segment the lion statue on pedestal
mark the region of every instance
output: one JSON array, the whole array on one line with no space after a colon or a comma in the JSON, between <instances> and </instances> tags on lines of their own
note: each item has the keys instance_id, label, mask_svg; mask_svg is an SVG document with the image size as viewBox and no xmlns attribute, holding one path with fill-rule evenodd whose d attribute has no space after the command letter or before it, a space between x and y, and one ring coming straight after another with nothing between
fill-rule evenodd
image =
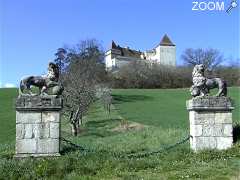
<instances>
[{"instance_id":1,"label":"lion statue on pedestal","mask_svg":"<svg viewBox=\"0 0 240 180\"><path fill-rule=\"evenodd\" d=\"M63 87L59 81L59 68L55 63L51 62L50 62L48 66L48 72L46 75L40 76L29 76L22 79L21 78L19 90L19 95L35 95L37 94L33 94L31 90L31 86L34 86L39 88L39 95L48 95L47 90L48 92L48 89L52 88L52 92L51 95L61 95L63 91ZM24 90L28 90L28 94L24 93Z\"/></svg>"},{"instance_id":2,"label":"lion statue on pedestal","mask_svg":"<svg viewBox=\"0 0 240 180\"><path fill-rule=\"evenodd\" d=\"M218 93L214 96L227 96L227 86L226 81L225 81L220 78L213 78L209 79L204 76L205 68L206 67L202 64L200 64L194 66L192 74L192 78L193 84L190 89L191 94L193 97L197 97L200 96L200 97L209 95L210 91L210 89L218 88Z\"/></svg>"}]
</instances>

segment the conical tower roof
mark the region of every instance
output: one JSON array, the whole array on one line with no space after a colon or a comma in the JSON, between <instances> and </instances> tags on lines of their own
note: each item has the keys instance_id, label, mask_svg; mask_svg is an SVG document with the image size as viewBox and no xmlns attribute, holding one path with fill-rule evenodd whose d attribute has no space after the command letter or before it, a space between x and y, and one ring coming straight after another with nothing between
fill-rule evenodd
<instances>
[{"instance_id":1,"label":"conical tower roof","mask_svg":"<svg viewBox=\"0 0 240 180\"><path fill-rule=\"evenodd\" d=\"M169 37L168 38L167 34L165 34L160 43L161 46L175 46L175 44L173 44Z\"/></svg>"},{"instance_id":2,"label":"conical tower roof","mask_svg":"<svg viewBox=\"0 0 240 180\"><path fill-rule=\"evenodd\" d=\"M117 47L116 43L112 40L110 47L110 49L116 49Z\"/></svg>"}]
</instances>

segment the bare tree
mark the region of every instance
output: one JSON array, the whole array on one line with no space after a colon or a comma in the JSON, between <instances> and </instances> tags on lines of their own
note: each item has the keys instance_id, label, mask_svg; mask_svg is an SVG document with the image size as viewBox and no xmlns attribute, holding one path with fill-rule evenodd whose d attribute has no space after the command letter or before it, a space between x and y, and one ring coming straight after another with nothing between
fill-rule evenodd
<instances>
[{"instance_id":1,"label":"bare tree","mask_svg":"<svg viewBox=\"0 0 240 180\"><path fill-rule=\"evenodd\" d=\"M207 69L212 70L214 69L221 64L224 60L224 58L220 51L215 49L210 48L208 49L203 49L201 48L197 49L187 48L183 53L181 57L186 64L189 65L203 64L205 65Z\"/></svg>"},{"instance_id":2,"label":"bare tree","mask_svg":"<svg viewBox=\"0 0 240 180\"><path fill-rule=\"evenodd\" d=\"M187 53L190 57L190 55L196 59L197 57L201 60L197 61L194 61L190 63L178 67L166 66L161 64L153 63L146 63L146 61L132 61L125 65L119 68L117 72L116 70L112 75L113 86L116 88L179 88L190 87L192 84L192 65L195 63L202 63L200 55L195 57L196 56L191 55L193 53ZM228 66L217 64L214 60L215 64L207 65L205 66L211 67L210 71L206 71L206 76L210 78L215 77L220 77L227 81L229 86L235 86L240 84L240 79L239 75L240 70L239 61L237 60L230 60Z\"/></svg>"},{"instance_id":3,"label":"bare tree","mask_svg":"<svg viewBox=\"0 0 240 180\"><path fill-rule=\"evenodd\" d=\"M152 63L143 61L139 60L141 61L133 61L124 66L121 67L117 73L116 71L113 75L113 79L114 87L119 88L177 88L188 87L190 86L192 82L191 77L192 68L188 67L177 67L168 66L156 63Z\"/></svg>"},{"instance_id":4,"label":"bare tree","mask_svg":"<svg viewBox=\"0 0 240 180\"><path fill-rule=\"evenodd\" d=\"M110 85L107 84L99 84L96 89L97 89L96 96L102 103L104 108L108 113L109 115L111 111L112 99L113 101L113 99L111 95L111 90L108 86Z\"/></svg>"},{"instance_id":5,"label":"bare tree","mask_svg":"<svg viewBox=\"0 0 240 180\"><path fill-rule=\"evenodd\" d=\"M79 131L80 124L82 124L82 118L87 112L91 104L94 102L95 98L97 84L102 82L102 78L103 78L105 74L105 70L104 66L101 62L103 57L103 52L100 47L96 40L85 40L87 41L82 41L74 47L67 49L67 57L69 61L68 65L65 70L62 76L62 80L65 89L63 94L64 100L64 114L68 117L71 124L72 134L76 136Z\"/></svg>"}]
</instances>

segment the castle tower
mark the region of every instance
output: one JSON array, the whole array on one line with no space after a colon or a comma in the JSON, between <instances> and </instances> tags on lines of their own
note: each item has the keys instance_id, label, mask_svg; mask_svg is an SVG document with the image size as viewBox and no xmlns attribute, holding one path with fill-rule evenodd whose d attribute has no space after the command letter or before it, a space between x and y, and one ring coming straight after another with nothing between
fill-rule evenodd
<instances>
[{"instance_id":1,"label":"castle tower","mask_svg":"<svg viewBox=\"0 0 240 180\"><path fill-rule=\"evenodd\" d=\"M106 69L112 69L115 65L116 67L116 63L114 58L120 55L121 55L121 51L118 48L115 42L112 40L110 47L108 51L106 51L105 56L105 63Z\"/></svg>"},{"instance_id":2,"label":"castle tower","mask_svg":"<svg viewBox=\"0 0 240 180\"><path fill-rule=\"evenodd\" d=\"M144 52L144 56L145 55L147 60L151 61L152 63L156 63L164 65L175 66L176 66L176 48L175 44L173 44L169 37L165 34L160 42L156 47L151 50L148 50Z\"/></svg>"},{"instance_id":3,"label":"castle tower","mask_svg":"<svg viewBox=\"0 0 240 180\"><path fill-rule=\"evenodd\" d=\"M160 43L158 47L157 46L158 51L156 52L159 52L160 59L159 63L161 64L173 66L176 66L176 48L175 44L173 44L169 37L165 34Z\"/></svg>"}]
</instances>

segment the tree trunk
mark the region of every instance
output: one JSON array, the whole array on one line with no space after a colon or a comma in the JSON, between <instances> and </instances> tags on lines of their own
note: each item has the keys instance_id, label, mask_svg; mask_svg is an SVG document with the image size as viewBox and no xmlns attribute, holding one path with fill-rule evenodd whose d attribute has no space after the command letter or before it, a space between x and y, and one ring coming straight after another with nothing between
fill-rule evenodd
<instances>
[{"instance_id":1,"label":"tree trunk","mask_svg":"<svg viewBox=\"0 0 240 180\"><path fill-rule=\"evenodd\" d=\"M81 112L80 120L80 124L83 125L83 116Z\"/></svg>"},{"instance_id":2,"label":"tree trunk","mask_svg":"<svg viewBox=\"0 0 240 180\"><path fill-rule=\"evenodd\" d=\"M71 124L71 127L72 135L77 136L79 128L79 119L80 107L78 107L78 109L74 114L74 111L71 112L70 120Z\"/></svg>"},{"instance_id":3,"label":"tree trunk","mask_svg":"<svg viewBox=\"0 0 240 180\"><path fill-rule=\"evenodd\" d=\"M78 118L77 123L77 131L79 135L80 132L80 120Z\"/></svg>"},{"instance_id":4,"label":"tree trunk","mask_svg":"<svg viewBox=\"0 0 240 180\"><path fill-rule=\"evenodd\" d=\"M78 132L77 124L73 122L71 124L72 135L75 136L77 136Z\"/></svg>"}]
</instances>

